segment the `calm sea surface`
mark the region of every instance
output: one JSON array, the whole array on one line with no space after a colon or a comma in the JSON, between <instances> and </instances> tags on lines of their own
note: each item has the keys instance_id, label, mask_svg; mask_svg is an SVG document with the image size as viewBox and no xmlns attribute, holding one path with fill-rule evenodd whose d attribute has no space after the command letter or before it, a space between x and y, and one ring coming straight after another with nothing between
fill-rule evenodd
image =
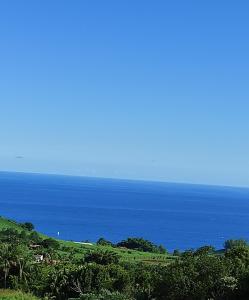
<instances>
[{"instance_id":1,"label":"calm sea surface","mask_svg":"<svg viewBox=\"0 0 249 300\"><path fill-rule=\"evenodd\" d=\"M116 242L130 236L142 237L164 245L168 250L179 249L186 249L208 244L221 248L224 241L229 238L249 238L249 189L204 186L198 185L173 184L90 178L47 175L37 175L0 172L0 215L22 222L29 221L35 224L36 229L50 236L56 237L59 230L61 239L80 241L85 240L96 241L100 236Z\"/></svg>"}]
</instances>

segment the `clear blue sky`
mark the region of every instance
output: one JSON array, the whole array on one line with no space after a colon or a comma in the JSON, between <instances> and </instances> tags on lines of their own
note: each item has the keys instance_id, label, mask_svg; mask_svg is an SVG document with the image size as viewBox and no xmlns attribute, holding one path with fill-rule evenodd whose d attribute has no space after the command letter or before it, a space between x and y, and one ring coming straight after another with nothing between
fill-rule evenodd
<instances>
[{"instance_id":1,"label":"clear blue sky","mask_svg":"<svg viewBox=\"0 0 249 300\"><path fill-rule=\"evenodd\" d=\"M141 179L249 186L249 1L224 0L194 1L100 0L41 0L2 0L0 7L0 170L6 170Z\"/></svg>"}]
</instances>

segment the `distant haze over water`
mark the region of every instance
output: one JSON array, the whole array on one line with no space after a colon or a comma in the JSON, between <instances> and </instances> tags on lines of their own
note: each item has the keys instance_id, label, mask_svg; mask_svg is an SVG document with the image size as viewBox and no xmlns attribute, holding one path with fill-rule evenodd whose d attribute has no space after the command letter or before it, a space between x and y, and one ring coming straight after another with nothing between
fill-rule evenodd
<instances>
[{"instance_id":1,"label":"distant haze over water","mask_svg":"<svg viewBox=\"0 0 249 300\"><path fill-rule=\"evenodd\" d=\"M0 215L22 222L27 221L33 222L37 230L56 238L59 231L61 239L80 241L86 240L95 241L101 236L114 242L130 237L143 237L159 244L163 244L168 250L179 249L188 249L211 244L220 249L225 240L231 238L249 238L249 189L241 188L151 182L77 177L19 173L0 172L0 200L1 208Z\"/></svg>"}]
</instances>

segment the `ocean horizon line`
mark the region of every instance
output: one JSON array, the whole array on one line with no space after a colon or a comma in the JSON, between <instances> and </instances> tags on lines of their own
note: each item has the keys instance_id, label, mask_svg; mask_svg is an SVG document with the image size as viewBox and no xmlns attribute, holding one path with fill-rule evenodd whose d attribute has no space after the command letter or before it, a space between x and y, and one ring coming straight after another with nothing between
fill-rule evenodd
<instances>
[{"instance_id":1,"label":"ocean horizon line","mask_svg":"<svg viewBox=\"0 0 249 300\"><path fill-rule=\"evenodd\" d=\"M203 182L196 183L185 181L173 181L146 179L122 178L124 177L106 177L96 176L68 174L48 172L43 172L23 171L1 170L0 169L0 174L16 174L18 175L25 174L23 175L46 176L77 178L86 179L98 180L117 181L133 183L146 183L172 185L178 185L195 186L215 188L238 189L244 189L249 190L249 186L241 185L218 184L214 184L202 183Z\"/></svg>"}]
</instances>

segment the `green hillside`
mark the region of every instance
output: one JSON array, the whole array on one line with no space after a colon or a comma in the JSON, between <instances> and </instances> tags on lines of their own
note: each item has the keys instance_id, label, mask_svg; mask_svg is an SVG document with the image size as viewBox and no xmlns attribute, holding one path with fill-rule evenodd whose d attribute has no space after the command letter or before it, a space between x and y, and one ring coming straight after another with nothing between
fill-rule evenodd
<instances>
[{"instance_id":1,"label":"green hillside","mask_svg":"<svg viewBox=\"0 0 249 300\"><path fill-rule=\"evenodd\" d=\"M85 244L87 243L76 243L71 241L57 240L60 244L60 248L58 251L59 254L65 257L68 256L72 256L78 258L90 251L100 250L105 251L110 251L114 252L122 258L120 259L124 261L135 262L142 262L150 264L156 264L160 263L162 264L166 264L175 258L172 255L146 252L129 249L123 248L119 248L108 246L100 246L93 243ZM3 217L0 217L0 231L6 229L10 228L16 230L20 232L24 231L29 232L23 228L20 224L12 220L7 219ZM41 238L44 239L48 238L45 234L38 233Z\"/></svg>"},{"instance_id":2,"label":"green hillside","mask_svg":"<svg viewBox=\"0 0 249 300\"><path fill-rule=\"evenodd\" d=\"M246 240L227 240L224 245L224 251L217 254L214 247L207 245L194 250L190 250L183 252L175 252L175 256L166 253L165 248L142 238L128 238L116 244L102 238L96 243L77 243L70 241L56 240L36 232L32 223L19 223L0 217L0 289L0 300L28 299L33 300L37 299L33 295L41 299L52 300L72 299L83 300L140 300L144 299L167 300L189 299L194 300L205 299L224 300L249 299L249 246Z\"/></svg>"}]
</instances>

